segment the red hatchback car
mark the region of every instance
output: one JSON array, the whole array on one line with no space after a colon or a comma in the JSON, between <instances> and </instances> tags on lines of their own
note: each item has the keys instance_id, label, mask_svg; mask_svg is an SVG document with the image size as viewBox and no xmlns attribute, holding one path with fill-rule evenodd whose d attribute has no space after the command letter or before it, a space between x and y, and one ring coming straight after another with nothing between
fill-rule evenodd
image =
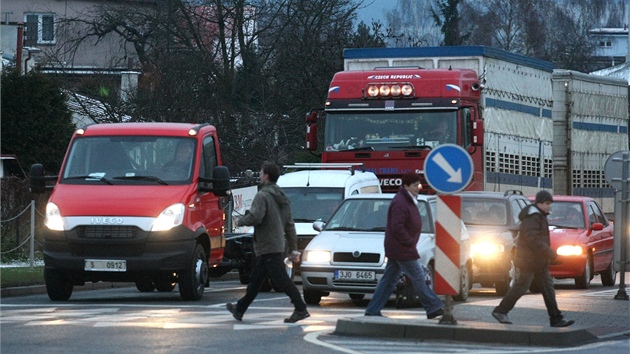
<instances>
[{"instance_id":1,"label":"red hatchback car","mask_svg":"<svg viewBox=\"0 0 630 354\"><path fill-rule=\"evenodd\" d=\"M551 264L550 271L552 276L557 279L574 278L576 287L582 289L588 288L591 280L595 274L600 274L603 286L614 286L616 279L616 273L613 267L613 224L608 220L598 204L592 198L579 196L567 196L555 195L551 209L551 213L548 217L550 232L551 247L556 250L558 256L555 262Z\"/></svg>"}]
</instances>

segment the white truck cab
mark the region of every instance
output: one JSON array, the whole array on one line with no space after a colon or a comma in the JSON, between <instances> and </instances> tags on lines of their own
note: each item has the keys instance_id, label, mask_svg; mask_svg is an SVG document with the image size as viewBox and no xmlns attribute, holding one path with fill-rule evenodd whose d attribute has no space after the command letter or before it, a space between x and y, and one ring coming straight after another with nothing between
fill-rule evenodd
<instances>
[{"instance_id":1,"label":"white truck cab","mask_svg":"<svg viewBox=\"0 0 630 354\"><path fill-rule=\"evenodd\" d=\"M277 183L284 191L291 202L291 209L296 228L298 239L298 249L301 253L311 240L318 232L313 229L313 222L319 220L326 221L346 197L357 194L376 193L381 193L380 181L374 173L365 171L363 164L359 163L299 163L294 165L284 165L285 171L296 170L292 172L287 172L279 177Z\"/></svg>"}]
</instances>

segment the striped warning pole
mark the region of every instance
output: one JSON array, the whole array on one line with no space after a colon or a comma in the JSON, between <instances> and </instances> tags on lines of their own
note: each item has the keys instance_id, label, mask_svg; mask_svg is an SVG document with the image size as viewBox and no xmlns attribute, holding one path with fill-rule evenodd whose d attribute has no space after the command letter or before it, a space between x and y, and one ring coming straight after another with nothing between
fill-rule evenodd
<instances>
[{"instance_id":1,"label":"striped warning pole","mask_svg":"<svg viewBox=\"0 0 630 354\"><path fill-rule=\"evenodd\" d=\"M453 318L452 307L452 295L457 295L461 289L461 270L460 266L461 262L460 243L461 231L461 197L452 195L438 195L437 202L435 264L435 270L434 289L437 294L446 295L446 301L445 312L439 323L446 323L455 324L458 322Z\"/></svg>"}]
</instances>

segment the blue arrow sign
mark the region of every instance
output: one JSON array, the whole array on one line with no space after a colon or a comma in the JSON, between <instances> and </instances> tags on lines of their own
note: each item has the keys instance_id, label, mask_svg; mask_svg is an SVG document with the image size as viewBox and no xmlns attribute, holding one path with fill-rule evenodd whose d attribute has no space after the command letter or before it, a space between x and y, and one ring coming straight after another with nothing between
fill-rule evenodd
<instances>
[{"instance_id":1,"label":"blue arrow sign","mask_svg":"<svg viewBox=\"0 0 630 354\"><path fill-rule=\"evenodd\" d=\"M425 161L424 170L425 177L430 186L437 191L443 193L456 193L462 190L468 185L472 178L473 172L473 162L468 151L457 145L451 144L443 144L433 149L428 155Z\"/></svg>"}]
</instances>

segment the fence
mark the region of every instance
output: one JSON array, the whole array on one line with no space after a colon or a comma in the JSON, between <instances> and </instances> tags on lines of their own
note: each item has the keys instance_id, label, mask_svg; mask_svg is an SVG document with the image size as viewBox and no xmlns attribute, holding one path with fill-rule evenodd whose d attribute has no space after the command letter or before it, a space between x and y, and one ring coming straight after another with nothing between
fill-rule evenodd
<instances>
[{"instance_id":1,"label":"fence","mask_svg":"<svg viewBox=\"0 0 630 354\"><path fill-rule=\"evenodd\" d=\"M32 268L36 251L41 251L41 243L36 236L43 222L44 216L38 207L43 205L47 196L34 198L29 191L28 186L28 180L12 177L0 179L1 190L0 195L1 206L0 229L0 258L3 262L13 260L22 260L28 258Z\"/></svg>"}]
</instances>

